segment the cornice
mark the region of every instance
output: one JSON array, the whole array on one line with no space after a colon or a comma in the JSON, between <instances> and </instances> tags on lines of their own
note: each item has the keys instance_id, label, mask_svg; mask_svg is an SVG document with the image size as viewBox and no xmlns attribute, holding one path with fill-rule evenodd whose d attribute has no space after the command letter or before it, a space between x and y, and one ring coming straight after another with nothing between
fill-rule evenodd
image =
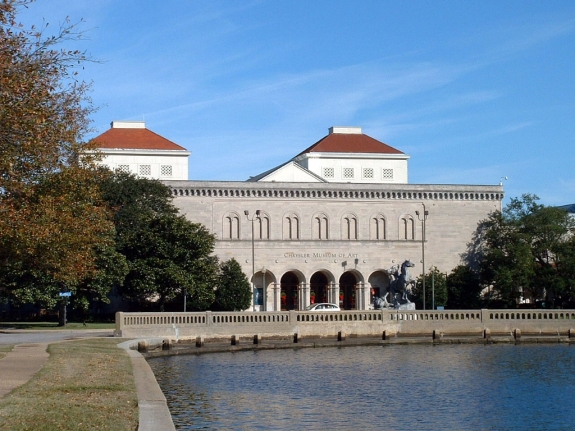
<instances>
[{"instance_id":1,"label":"cornice","mask_svg":"<svg viewBox=\"0 0 575 431\"><path fill-rule=\"evenodd\" d=\"M295 199L382 200L386 201L407 200L415 201L430 200L473 201L502 201L504 197L503 187L498 185L434 185L412 184L376 184L330 183L306 183L242 182L192 181L164 181L175 197L203 197L232 199L236 198Z\"/></svg>"}]
</instances>

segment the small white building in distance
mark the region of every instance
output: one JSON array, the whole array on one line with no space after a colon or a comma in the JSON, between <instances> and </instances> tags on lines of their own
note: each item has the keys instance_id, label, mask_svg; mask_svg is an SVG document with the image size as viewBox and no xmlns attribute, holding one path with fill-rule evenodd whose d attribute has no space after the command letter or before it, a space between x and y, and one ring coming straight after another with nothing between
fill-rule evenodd
<instances>
[{"instance_id":1,"label":"small white building in distance","mask_svg":"<svg viewBox=\"0 0 575 431\"><path fill-rule=\"evenodd\" d=\"M181 146L147 129L144 121L113 121L109 130L94 138L97 144L98 149L104 156L100 163L114 170L136 174L138 177L162 180L188 180L188 158L191 153Z\"/></svg>"}]
</instances>

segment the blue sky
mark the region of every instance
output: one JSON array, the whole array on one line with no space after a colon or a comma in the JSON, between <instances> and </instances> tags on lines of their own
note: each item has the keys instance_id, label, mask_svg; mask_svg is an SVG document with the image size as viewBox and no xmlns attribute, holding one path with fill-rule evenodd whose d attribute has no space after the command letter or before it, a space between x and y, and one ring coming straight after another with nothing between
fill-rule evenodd
<instances>
[{"instance_id":1,"label":"blue sky","mask_svg":"<svg viewBox=\"0 0 575 431\"><path fill-rule=\"evenodd\" d=\"M373 1L301 0L245 1L40 0L19 16L26 24L39 23L44 18L53 27L67 16L74 22L84 19L85 38L72 46L87 51L100 62L87 64L81 76L93 82L91 97L100 110L93 116L94 136L107 130L112 120L145 120L148 128L191 150L190 180L244 180L284 162L327 134L327 129L333 125L362 126L365 133L410 155L409 182L427 184L498 184L502 176L507 199L526 193L536 193L547 206L575 203L575 1Z\"/></svg>"}]
</instances>

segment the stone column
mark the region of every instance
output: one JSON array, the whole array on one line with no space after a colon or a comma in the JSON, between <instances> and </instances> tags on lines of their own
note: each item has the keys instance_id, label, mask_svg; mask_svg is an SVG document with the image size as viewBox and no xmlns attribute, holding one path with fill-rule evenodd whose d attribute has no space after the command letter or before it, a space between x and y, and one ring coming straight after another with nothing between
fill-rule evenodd
<instances>
[{"instance_id":1,"label":"stone column","mask_svg":"<svg viewBox=\"0 0 575 431\"><path fill-rule=\"evenodd\" d=\"M329 282L328 287L328 302L336 304L340 303L339 302L338 295L339 297L339 292L336 292L336 286L334 282Z\"/></svg>"},{"instance_id":2,"label":"stone column","mask_svg":"<svg viewBox=\"0 0 575 431\"><path fill-rule=\"evenodd\" d=\"M298 304L299 310L302 310L310 304L310 294L309 287L305 282L301 282L298 287Z\"/></svg>"},{"instance_id":3,"label":"stone column","mask_svg":"<svg viewBox=\"0 0 575 431\"><path fill-rule=\"evenodd\" d=\"M363 310L365 309L364 304L364 297L363 293L364 289L364 283L362 282L358 282L355 286L356 310Z\"/></svg>"},{"instance_id":4,"label":"stone column","mask_svg":"<svg viewBox=\"0 0 575 431\"><path fill-rule=\"evenodd\" d=\"M274 303L273 310L276 311L280 311L281 309L281 287L278 283L274 283L273 285L274 299Z\"/></svg>"},{"instance_id":5,"label":"stone column","mask_svg":"<svg viewBox=\"0 0 575 431\"><path fill-rule=\"evenodd\" d=\"M263 294L262 303L262 309L259 310L262 311L267 311L268 309L268 305L267 301L269 296L268 295L266 281L266 273L267 271L264 267L261 271L262 275L262 296Z\"/></svg>"}]
</instances>

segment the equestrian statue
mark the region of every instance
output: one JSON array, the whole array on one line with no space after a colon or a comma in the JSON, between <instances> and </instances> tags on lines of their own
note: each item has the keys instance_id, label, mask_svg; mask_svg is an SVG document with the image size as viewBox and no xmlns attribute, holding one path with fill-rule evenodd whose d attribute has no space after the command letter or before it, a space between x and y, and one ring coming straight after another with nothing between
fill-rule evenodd
<instances>
[{"instance_id":1,"label":"equestrian statue","mask_svg":"<svg viewBox=\"0 0 575 431\"><path fill-rule=\"evenodd\" d=\"M406 304L411 304L408 295L415 286L416 281L409 272L409 268L416 266L409 260L405 260L399 268L396 264L387 271L389 278L389 284L383 297L374 297L374 309L392 308L397 309Z\"/></svg>"}]
</instances>

